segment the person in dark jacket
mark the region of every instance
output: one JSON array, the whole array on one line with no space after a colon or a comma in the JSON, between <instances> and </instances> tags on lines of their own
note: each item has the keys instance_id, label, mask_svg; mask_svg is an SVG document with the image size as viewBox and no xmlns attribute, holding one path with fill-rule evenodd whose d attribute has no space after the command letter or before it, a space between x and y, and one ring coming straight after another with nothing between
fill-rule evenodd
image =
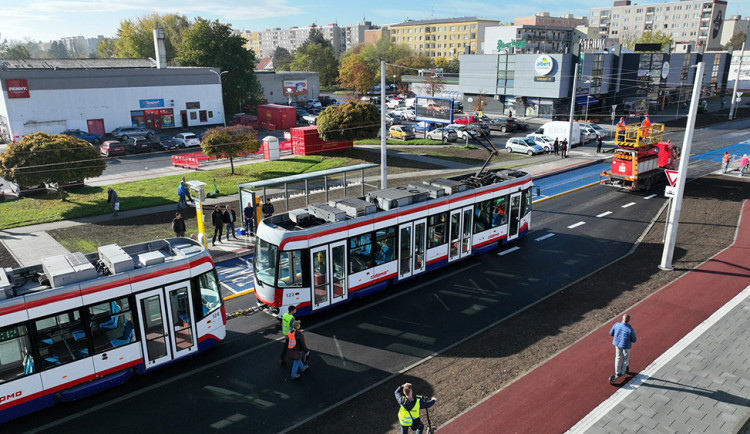
<instances>
[{"instance_id":1,"label":"person in dark jacket","mask_svg":"<svg viewBox=\"0 0 750 434\"><path fill-rule=\"evenodd\" d=\"M172 230L176 237L184 237L186 230L186 226L180 212L177 212L172 222Z\"/></svg>"},{"instance_id":2,"label":"person in dark jacket","mask_svg":"<svg viewBox=\"0 0 750 434\"><path fill-rule=\"evenodd\" d=\"M402 434L408 434L409 427L418 434L422 433L424 426L420 419L420 409L428 409L436 403L436 397L429 399L421 395L413 395L412 383L406 383L397 387L394 393L396 399L400 407L398 415Z\"/></svg>"},{"instance_id":3,"label":"person in dark jacket","mask_svg":"<svg viewBox=\"0 0 750 434\"><path fill-rule=\"evenodd\" d=\"M226 238L228 242L230 239L230 233L235 240L237 239L235 231L236 214L234 210L232 210L230 205L227 205L223 214L223 221L226 226Z\"/></svg>"},{"instance_id":4,"label":"person in dark jacket","mask_svg":"<svg viewBox=\"0 0 750 434\"><path fill-rule=\"evenodd\" d=\"M219 205L215 205L215 209L211 215L211 221L214 228L214 233L212 241L212 246L215 246L215 242L217 241L217 233L218 235L218 240L220 244L223 231L223 214L220 209Z\"/></svg>"},{"instance_id":5,"label":"person in dark jacket","mask_svg":"<svg viewBox=\"0 0 750 434\"><path fill-rule=\"evenodd\" d=\"M263 212L264 218L266 218L272 216L274 212L274 208L269 198L266 198L265 203L262 207L261 211Z\"/></svg>"},{"instance_id":6,"label":"person in dark jacket","mask_svg":"<svg viewBox=\"0 0 750 434\"><path fill-rule=\"evenodd\" d=\"M567 158L568 147L568 143L567 139L564 138L562 142L561 143L561 158Z\"/></svg>"},{"instance_id":7,"label":"person in dark jacket","mask_svg":"<svg viewBox=\"0 0 750 434\"><path fill-rule=\"evenodd\" d=\"M113 188L109 187L108 188L108 196L107 201L110 205L113 211L113 216L117 216L119 211L119 201L118 196L116 192Z\"/></svg>"},{"instance_id":8,"label":"person in dark jacket","mask_svg":"<svg viewBox=\"0 0 750 434\"><path fill-rule=\"evenodd\" d=\"M597 136L597 153L600 153L602 148L602 138L601 136Z\"/></svg>"},{"instance_id":9,"label":"person in dark jacket","mask_svg":"<svg viewBox=\"0 0 750 434\"><path fill-rule=\"evenodd\" d=\"M558 137L557 139L556 137L553 146L554 151L554 155L559 155L559 151L560 145Z\"/></svg>"},{"instance_id":10,"label":"person in dark jacket","mask_svg":"<svg viewBox=\"0 0 750 434\"><path fill-rule=\"evenodd\" d=\"M292 329L289 333L288 337L289 343L289 348L287 352L287 358L293 360L291 378L296 379L300 377L298 371L301 367L301 372L305 372L310 368L304 364L310 352L306 344L305 338L301 329L301 322L296 319L292 325Z\"/></svg>"},{"instance_id":11,"label":"person in dark jacket","mask_svg":"<svg viewBox=\"0 0 750 434\"><path fill-rule=\"evenodd\" d=\"M254 221L255 217L255 208L252 203L253 202L248 202L246 206L243 211L244 221L244 225L246 232L246 236L254 235L255 229Z\"/></svg>"},{"instance_id":12,"label":"person in dark jacket","mask_svg":"<svg viewBox=\"0 0 750 434\"><path fill-rule=\"evenodd\" d=\"M636 342L636 336L633 327L629 324L630 318L629 314L624 314L621 322L615 323L608 334L613 337L613 344L616 350L615 365L615 377L619 377L628 373L629 361L629 356L632 343Z\"/></svg>"}]
</instances>

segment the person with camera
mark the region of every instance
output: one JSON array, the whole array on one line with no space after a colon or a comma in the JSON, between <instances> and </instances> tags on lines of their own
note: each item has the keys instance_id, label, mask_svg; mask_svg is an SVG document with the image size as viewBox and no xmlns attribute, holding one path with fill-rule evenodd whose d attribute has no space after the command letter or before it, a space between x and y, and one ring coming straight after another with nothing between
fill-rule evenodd
<instances>
[{"instance_id":1,"label":"person with camera","mask_svg":"<svg viewBox=\"0 0 750 434\"><path fill-rule=\"evenodd\" d=\"M424 428L424 424L420 419L420 411L422 408L427 409L436 403L436 397L429 399L421 395L414 395L411 382L399 386L395 391L395 397L400 406L398 414L402 434L408 434L409 428L418 434L422 434Z\"/></svg>"}]
</instances>

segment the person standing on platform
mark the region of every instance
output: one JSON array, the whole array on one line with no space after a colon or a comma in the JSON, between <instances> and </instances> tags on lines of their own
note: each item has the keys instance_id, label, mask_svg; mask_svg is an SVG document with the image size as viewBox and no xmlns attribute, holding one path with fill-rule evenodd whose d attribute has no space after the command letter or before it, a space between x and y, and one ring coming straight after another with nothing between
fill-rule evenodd
<instances>
[{"instance_id":1,"label":"person standing on platform","mask_svg":"<svg viewBox=\"0 0 750 434\"><path fill-rule=\"evenodd\" d=\"M263 212L264 218L266 218L272 216L274 212L274 208L271 202L270 198L265 198L265 203L262 207L261 211Z\"/></svg>"},{"instance_id":2,"label":"person standing on platform","mask_svg":"<svg viewBox=\"0 0 750 434\"><path fill-rule=\"evenodd\" d=\"M615 361L615 376L619 377L628 373L630 351L633 343L636 342L636 335L633 327L629 324L630 318L629 314L624 314L621 322L615 323L608 334L613 337L613 344L616 350Z\"/></svg>"},{"instance_id":3,"label":"person standing on platform","mask_svg":"<svg viewBox=\"0 0 750 434\"><path fill-rule=\"evenodd\" d=\"M284 344L281 355L279 363L283 365L285 362L289 341L289 334L295 321L294 315L296 311L296 307L292 305L288 307L288 312L283 314L282 319L282 333L285 337Z\"/></svg>"},{"instance_id":4,"label":"person standing on platform","mask_svg":"<svg viewBox=\"0 0 750 434\"><path fill-rule=\"evenodd\" d=\"M556 136L554 143L553 142L554 155L559 155L559 151L560 145L559 140Z\"/></svg>"},{"instance_id":5,"label":"person standing on platform","mask_svg":"<svg viewBox=\"0 0 750 434\"><path fill-rule=\"evenodd\" d=\"M597 153L601 153L602 145L602 138L601 136L597 136Z\"/></svg>"},{"instance_id":6,"label":"person standing on platform","mask_svg":"<svg viewBox=\"0 0 750 434\"><path fill-rule=\"evenodd\" d=\"M230 205L226 205L225 210L223 214L223 219L225 226L226 234L226 238L228 242L230 239L230 233L235 240L237 239L235 231L236 214L234 210L232 210Z\"/></svg>"},{"instance_id":7,"label":"person standing on platform","mask_svg":"<svg viewBox=\"0 0 750 434\"><path fill-rule=\"evenodd\" d=\"M731 157L729 153L724 151L724 155L722 157L722 163L721 167L722 173L726 174L727 173L728 167Z\"/></svg>"},{"instance_id":8,"label":"person standing on platform","mask_svg":"<svg viewBox=\"0 0 750 434\"><path fill-rule=\"evenodd\" d=\"M568 143L567 139L564 138L561 144L561 158L567 158L568 147Z\"/></svg>"},{"instance_id":9,"label":"person standing on platform","mask_svg":"<svg viewBox=\"0 0 750 434\"><path fill-rule=\"evenodd\" d=\"M217 239L218 234L218 242L221 243L221 239L223 231L223 214L220 209L219 205L215 205L215 208L211 215L211 221L214 228L214 233L212 241L212 246L215 246Z\"/></svg>"},{"instance_id":10,"label":"person standing on platform","mask_svg":"<svg viewBox=\"0 0 750 434\"><path fill-rule=\"evenodd\" d=\"M255 208L251 202L247 202L247 206L243 210L244 221L244 225L246 232L246 236L254 235L255 229L254 221L255 217Z\"/></svg>"},{"instance_id":11,"label":"person standing on platform","mask_svg":"<svg viewBox=\"0 0 750 434\"><path fill-rule=\"evenodd\" d=\"M176 237L184 237L186 230L186 225L182 217L180 212L177 212L172 222L172 230Z\"/></svg>"},{"instance_id":12,"label":"person standing on platform","mask_svg":"<svg viewBox=\"0 0 750 434\"><path fill-rule=\"evenodd\" d=\"M621 116L620 120L617 125L616 130L616 140L619 142L624 141L625 135L626 125L625 118Z\"/></svg>"},{"instance_id":13,"label":"person standing on platform","mask_svg":"<svg viewBox=\"0 0 750 434\"><path fill-rule=\"evenodd\" d=\"M420 409L428 409L436 403L435 396L428 400L423 395L414 395L411 383L406 383L397 387L394 393L396 399L400 407L399 409L398 416L401 427L401 434L408 434L410 428L418 434L422 434L424 428L424 424L420 419Z\"/></svg>"}]
</instances>

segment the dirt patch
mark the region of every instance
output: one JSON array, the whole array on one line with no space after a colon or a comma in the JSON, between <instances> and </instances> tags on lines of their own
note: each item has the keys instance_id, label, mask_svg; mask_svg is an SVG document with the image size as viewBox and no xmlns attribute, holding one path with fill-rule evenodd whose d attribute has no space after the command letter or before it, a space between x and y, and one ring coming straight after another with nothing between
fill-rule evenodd
<instances>
[{"instance_id":1,"label":"dirt patch","mask_svg":"<svg viewBox=\"0 0 750 434\"><path fill-rule=\"evenodd\" d=\"M394 385L412 382L418 391L432 391L441 398L431 414L433 426L438 427L538 365L684 273L694 268L729 245L733 240L742 201L750 198L750 183L744 180L711 176L688 183L683 205L673 264L675 271L661 271L656 266L660 261L663 247L661 243L666 211L662 214L633 254L491 329L478 338L472 339L432 359L305 424L291 432L346 432L357 426L356 432L399 432L393 393ZM622 263L626 263L630 273L622 273ZM503 342L489 347L485 342ZM571 317L580 319L571 323Z\"/></svg>"}]
</instances>

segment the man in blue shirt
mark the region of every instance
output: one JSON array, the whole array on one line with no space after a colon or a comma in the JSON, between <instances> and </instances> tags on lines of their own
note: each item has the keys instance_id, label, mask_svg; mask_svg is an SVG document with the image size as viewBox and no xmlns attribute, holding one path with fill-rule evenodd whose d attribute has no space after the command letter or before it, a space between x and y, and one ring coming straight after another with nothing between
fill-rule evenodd
<instances>
[{"instance_id":1,"label":"man in blue shirt","mask_svg":"<svg viewBox=\"0 0 750 434\"><path fill-rule=\"evenodd\" d=\"M616 350L615 365L615 376L620 377L628 372L630 350L632 346L632 343L636 342L636 337L633 327L629 324L630 318L629 314L624 314L621 322L614 324L609 333L613 338L613 344Z\"/></svg>"}]
</instances>

